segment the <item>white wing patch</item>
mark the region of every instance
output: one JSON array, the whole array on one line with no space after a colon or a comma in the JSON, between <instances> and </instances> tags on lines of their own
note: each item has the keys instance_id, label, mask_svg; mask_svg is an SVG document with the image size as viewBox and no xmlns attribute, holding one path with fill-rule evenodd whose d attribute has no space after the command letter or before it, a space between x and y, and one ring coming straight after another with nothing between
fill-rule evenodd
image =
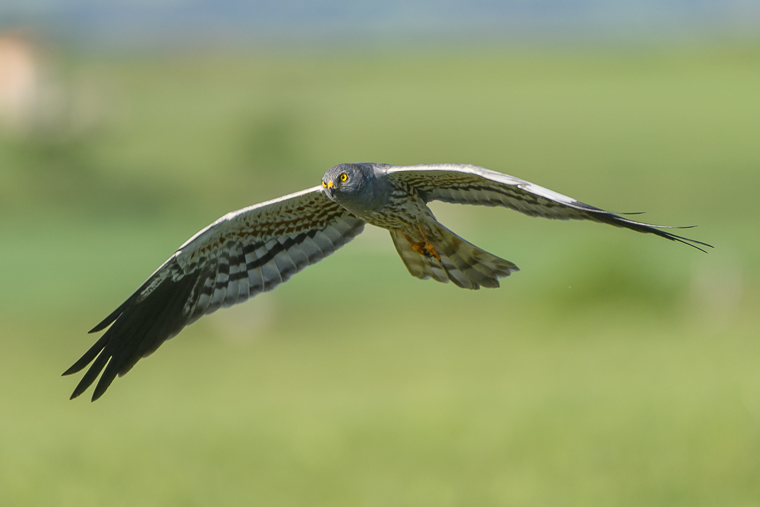
<instances>
[{"instance_id":1,"label":"white wing patch","mask_svg":"<svg viewBox=\"0 0 760 507\"><path fill-rule=\"evenodd\" d=\"M569 197L532 183L526 183L517 185L520 188L530 193L543 197L552 201L568 204L572 204L578 202Z\"/></svg>"}]
</instances>

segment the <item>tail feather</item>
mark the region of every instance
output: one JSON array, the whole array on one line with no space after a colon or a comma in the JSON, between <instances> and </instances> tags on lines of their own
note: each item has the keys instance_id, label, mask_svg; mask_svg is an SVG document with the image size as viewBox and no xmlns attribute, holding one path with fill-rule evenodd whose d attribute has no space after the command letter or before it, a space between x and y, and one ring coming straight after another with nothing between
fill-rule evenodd
<instances>
[{"instance_id":1,"label":"tail feather","mask_svg":"<svg viewBox=\"0 0 760 507\"><path fill-rule=\"evenodd\" d=\"M479 248L458 236L437 222L428 222L426 234L440 257L440 261L434 254L425 255L415 251L407 238L399 231L390 230L392 239L399 255L411 274L420 279L432 279L444 283L452 282L461 288L478 289L482 286L489 288L499 287L498 278L509 276L511 273L520 270L512 262L502 259Z\"/></svg>"},{"instance_id":2,"label":"tail feather","mask_svg":"<svg viewBox=\"0 0 760 507\"><path fill-rule=\"evenodd\" d=\"M457 283L460 287L471 289L477 289L481 286L491 288L495 288L499 286L499 282L495 276L489 276L484 273L485 269L477 269L476 267L480 261L473 255L469 255L463 245L458 244L457 238L452 238L448 241L436 241L435 246L441 258L441 262L446 268L449 260L453 265L453 269L446 269L447 274L452 275L456 278L460 278L460 275L464 275L464 279L461 284ZM456 283L457 280L451 279Z\"/></svg>"}]
</instances>

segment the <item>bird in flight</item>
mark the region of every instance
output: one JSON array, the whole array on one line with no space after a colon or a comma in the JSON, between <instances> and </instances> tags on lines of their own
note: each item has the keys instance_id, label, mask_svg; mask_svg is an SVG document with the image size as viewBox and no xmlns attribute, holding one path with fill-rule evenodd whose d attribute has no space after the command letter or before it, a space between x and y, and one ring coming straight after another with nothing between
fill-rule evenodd
<instances>
[{"instance_id":1,"label":"bird in flight","mask_svg":"<svg viewBox=\"0 0 760 507\"><path fill-rule=\"evenodd\" d=\"M361 233L366 223L388 230L398 253L411 275L421 279L431 279L469 289L500 287L498 280L518 270L516 265L483 250L461 238L437 221L427 204L433 200L451 203L507 207L530 216L567 220L590 220L656 235L703 250L711 245L667 232L666 227L640 223L511 176L477 166L446 164L400 166L372 163L339 164L326 171L320 185L227 214L193 236L165 261L129 298L89 332L94 333L108 328L96 343L63 374L74 374L92 363L70 397L77 398L102 374L91 399L99 399L117 376L125 375L139 360L155 351L161 344L204 315L241 302L272 289L306 267L323 259Z\"/></svg>"}]
</instances>

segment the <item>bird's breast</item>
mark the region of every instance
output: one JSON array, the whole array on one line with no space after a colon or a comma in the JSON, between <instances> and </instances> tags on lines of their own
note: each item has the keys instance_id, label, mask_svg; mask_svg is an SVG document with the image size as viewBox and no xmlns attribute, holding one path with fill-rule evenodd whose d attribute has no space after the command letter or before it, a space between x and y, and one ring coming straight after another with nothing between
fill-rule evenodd
<instances>
[{"instance_id":1,"label":"bird's breast","mask_svg":"<svg viewBox=\"0 0 760 507\"><path fill-rule=\"evenodd\" d=\"M422 200L415 195L403 194L392 195L386 204L378 209L367 212L362 218L368 223L382 228L406 231L417 231L417 225L431 219L436 220L430 210Z\"/></svg>"}]
</instances>

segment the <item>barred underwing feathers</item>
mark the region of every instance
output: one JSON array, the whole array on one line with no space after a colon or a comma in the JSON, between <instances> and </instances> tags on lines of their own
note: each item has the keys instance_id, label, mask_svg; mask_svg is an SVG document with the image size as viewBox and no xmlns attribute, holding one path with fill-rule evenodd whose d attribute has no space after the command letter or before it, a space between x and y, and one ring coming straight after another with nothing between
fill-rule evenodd
<instances>
[{"instance_id":1,"label":"barred underwing feathers","mask_svg":"<svg viewBox=\"0 0 760 507\"><path fill-rule=\"evenodd\" d=\"M123 375L142 357L149 354L187 325L221 308L240 303L261 292L271 290L304 268L319 261L349 241L363 230L364 223L327 198L319 186L226 215L191 238L165 263L122 306L93 330L100 330L111 325L103 336L66 374L74 373L95 360L75 390L72 399L85 391L103 370L92 400L100 397L117 375Z\"/></svg>"},{"instance_id":2,"label":"barred underwing feathers","mask_svg":"<svg viewBox=\"0 0 760 507\"><path fill-rule=\"evenodd\" d=\"M657 235L675 241L683 243L700 250L711 245L674 234L661 229L674 228L636 222L515 177L473 165L441 164L397 167L385 165L385 171L391 179L415 187L426 202L437 200L442 202L506 207L530 216L564 220L589 220Z\"/></svg>"}]
</instances>

